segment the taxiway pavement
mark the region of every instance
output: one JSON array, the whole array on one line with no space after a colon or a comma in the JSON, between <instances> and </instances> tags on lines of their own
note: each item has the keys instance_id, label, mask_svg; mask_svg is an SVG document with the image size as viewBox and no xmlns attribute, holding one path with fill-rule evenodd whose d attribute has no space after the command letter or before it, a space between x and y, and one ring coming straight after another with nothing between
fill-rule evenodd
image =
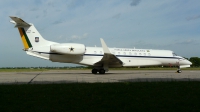
<instances>
[{"instance_id":1,"label":"taxiway pavement","mask_svg":"<svg viewBox=\"0 0 200 112\"><path fill-rule=\"evenodd\" d=\"M158 81L200 81L200 71L198 70L183 70L182 73L177 73L173 70L122 70L111 70L107 73L102 75L103 74L95 74L97 75L92 74L90 70L49 70L51 71L47 71L27 72L0 72L0 84L36 84L57 83L86 83L107 82L142 82L149 81L147 82Z\"/></svg>"}]
</instances>

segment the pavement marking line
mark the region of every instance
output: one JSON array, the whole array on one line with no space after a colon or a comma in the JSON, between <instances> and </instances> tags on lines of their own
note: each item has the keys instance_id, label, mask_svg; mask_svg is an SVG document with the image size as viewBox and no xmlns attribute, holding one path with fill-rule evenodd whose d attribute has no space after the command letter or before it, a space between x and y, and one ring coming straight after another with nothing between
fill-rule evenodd
<instances>
[{"instance_id":1,"label":"pavement marking line","mask_svg":"<svg viewBox=\"0 0 200 112\"><path fill-rule=\"evenodd\" d=\"M39 75L43 72L43 71L39 73L28 82L29 85L38 75Z\"/></svg>"}]
</instances>

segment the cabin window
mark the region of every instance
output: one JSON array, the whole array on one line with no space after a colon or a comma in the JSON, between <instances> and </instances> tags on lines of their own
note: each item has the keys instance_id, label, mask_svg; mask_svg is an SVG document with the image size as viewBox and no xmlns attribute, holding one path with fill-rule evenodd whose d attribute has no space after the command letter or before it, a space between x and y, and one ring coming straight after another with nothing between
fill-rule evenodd
<instances>
[{"instance_id":1,"label":"cabin window","mask_svg":"<svg viewBox=\"0 0 200 112\"><path fill-rule=\"evenodd\" d=\"M140 56L143 54L139 53Z\"/></svg>"},{"instance_id":2,"label":"cabin window","mask_svg":"<svg viewBox=\"0 0 200 112\"><path fill-rule=\"evenodd\" d=\"M96 54L96 51L94 51L94 54Z\"/></svg>"},{"instance_id":3,"label":"cabin window","mask_svg":"<svg viewBox=\"0 0 200 112\"><path fill-rule=\"evenodd\" d=\"M126 55L126 52L122 53L125 55Z\"/></svg>"},{"instance_id":4,"label":"cabin window","mask_svg":"<svg viewBox=\"0 0 200 112\"><path fill-rule=\"evenodd\" d=\"M135 53L133 54L137 56L137 53Z\"/></svg>"},{"instance_id":5,"label":"cabin window","mask_svg":"<svg viewBox=\"0 0 200 112\"><path fill-rule=\"evenodd\" d=\"M144 56L146 56L146 53L144 53Z\"/></svg>"},{"instance_id":6,"label":"cabin window","mask_svg":"<svg viewBox=\"0 0 200 112\"><path fill-rule=\"evenodd\" d=\"M129 55L132 55L131 51L130 53L129 51Z\"/></svg>"},{"instance_id":7,"label":"cabin window","mask_svg":"<svg viewBox=\"0 0 200 112\"><path fill-rule=\"evenodd\" d=\"M118 52L118 55L120 55L120 52Z\"/></svg>"},{"instance_id":8,"label":"cabin window","mask_svg":"<svg viewBox=\"0 0 200 112\"><path fill-rule=\"evenodd\" d=\"M152 56L150 55L152 54L148 53L149 56Z\"/></svg>"}]
</instances>

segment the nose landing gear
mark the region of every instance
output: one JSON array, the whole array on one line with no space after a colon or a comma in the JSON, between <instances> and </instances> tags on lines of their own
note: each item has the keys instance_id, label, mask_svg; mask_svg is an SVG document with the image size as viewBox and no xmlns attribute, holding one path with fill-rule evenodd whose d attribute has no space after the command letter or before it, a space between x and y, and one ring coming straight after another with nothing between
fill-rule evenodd
<instances>
[{"instance_id":1,"label":"nose landing gear","mask_svg":"<svg viewBox=\"0 0 200 112\"><path fill-rule=\"evenodd\" d=\"M178 68L177 73L181 73L182 72L180 68L180 66L178 66Z\"/></svg>"},{"instance_id":2,"label":"nose landing gear","mask_svg":"<svg viewBox=\"0 0 200 112\"><path fill-rule=\"evenodd\" d=\"M177 70L177 73L181 73L182 71L181 70Z\"/></svg>"}]
</instances>

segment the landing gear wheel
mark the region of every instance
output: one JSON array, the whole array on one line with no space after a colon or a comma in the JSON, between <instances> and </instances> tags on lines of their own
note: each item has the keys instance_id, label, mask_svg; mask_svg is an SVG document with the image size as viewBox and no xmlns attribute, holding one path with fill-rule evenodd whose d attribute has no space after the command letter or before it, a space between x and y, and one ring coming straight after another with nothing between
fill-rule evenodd
<instances>
[{"instance_id":1,"label":"landing gear wheel","mask_svg":"<svg viewBox=\"0 0 200 112\"><path fill-rule=\"evenodd\" d=\"M100 69L99 72L99 74L105 74L105 70L104 69Z\"/></svg>"},{"instance_id":2,"label":"landing gear wheel","mask_svg":"<svg viewBox=\"0 0 200 112\"><path fill-rule=\"evenodd\" d=\"M177 70L177 73L181 73L182 71L181 70Z\"/></svg>"},{"instance_id":3,"label":"landing gear wheel","mask_svg":"<svg viewBox=\"0 0 200 112\"><path fill-rule=\"evenodd\" d=\"M178 68L177 73L181 73L182 72L180 66L178 66Z\"/></svg>"},{"instance_id":4,"label":"landing gear wheel","mask_svg":"<svg viewBox=\"0 0 200 112\"><path fill-rule=\"evenodd\" d=\"M98 70L96 69L92 69L92 72L93 74L97 74Z\"/></svg>"}]
</instances>

